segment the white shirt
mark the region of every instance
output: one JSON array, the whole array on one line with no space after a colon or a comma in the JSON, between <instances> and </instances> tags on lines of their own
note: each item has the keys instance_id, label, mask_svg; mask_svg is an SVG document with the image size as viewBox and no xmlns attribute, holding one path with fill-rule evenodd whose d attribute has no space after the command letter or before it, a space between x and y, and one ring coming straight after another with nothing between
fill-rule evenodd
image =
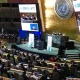
<instances>
[{"instance_id":1,"label":"white shirt","mask_svg":"<svg viewBox=\"0 0 80 80\"><path fill-rule=\"evenodd\" d=\"M37 80L38 80L38 77L34 75L31 75L31 77L32 77Z\"/></svg>"}]
</instances>

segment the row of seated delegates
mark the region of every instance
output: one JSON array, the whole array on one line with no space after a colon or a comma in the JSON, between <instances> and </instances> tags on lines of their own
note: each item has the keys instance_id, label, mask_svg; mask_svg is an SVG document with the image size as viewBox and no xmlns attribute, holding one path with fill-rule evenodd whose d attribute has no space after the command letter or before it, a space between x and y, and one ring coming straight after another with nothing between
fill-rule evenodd
<instances>
[{"instance_id":1,"label":"row of seated delegates","mask_svg":"<svg viewBox=\"0 0 80 80\"><path fill-rule=\"evenodd\" d=\"M10 80L10 78L5 77L1 76L0 75L0 80Z\"/></svg>"},{"instance_id":2,"label":"row of seated delegates","mask_svg":"<svg viewBox=\"0 0 80 80\"><path fill-rule=\"evenodd\" d=\"M55 65L59 68L61 68L59 64L57 66L57 64ZM66 66L68 69L68 65L66 63L64 66ZM63 68L63 65L62 66L61 64L62 68Z\"/></svg>"},{"instance_id":3,"label":"row of seated delegates","mask_svg":"<svg viewBox=\"0 0 80 80\"><path fill-rule=\"evenodd\" d=\"M36 78L34 79L38 80L37 77L38 79L38 75L37 74L39 73L34 73L29 77L32 78ZM47 74L49 76L48 74L50 73L46 71L48 70L46 70L43 72L44 74L42 78L46 78L45 77L47 78ZM44 79L40 79L42 80ZM46 75L45 76L45 74L46 74ZM46 79L46 80L47 80L48 79Z\"/></svg>"},{"instance_id":4,"label":"row of seated delegates","mask_svg":"<svg viewBox=\"0 0 80 80\"><path fill-rule=\"evenodd\" d=\"M50 78L49 74L45 69L44 73L45 73L42 78L48 78L47 77L47 75L49 79ZM56 64L57 67L54 68L57 68L59 65ZM59 75L58 73L57 77L60 78L58 77ZM33 77L34 77L34 75L30 76ZM56 71L56 69L54 70ZM42 80L44 79L40 79ZM56 80L58 80L57 78ZM53 77L54 77L54 76L53 75ZM46 79L46 80L47 80L48 79Z\"/></svg>"},{"instance_id":5,"label":"row of seated delegates","mask_svg":"<svg viewBox=\"0 0 80 80\"><path fill-rule=\"evenodd\" d=\"M36 20L36 18L33 13L31 16L29 13L26 17L24 14L22 15L23 19L28 20Z\"/></svg>"},{"instance_id":6,"label":"row of seated delegates","mask_svg":"<svg viewBox=\"0 0 80 80\"><path fill-rule=\"evenodd\" d=\"M61 62L61 59L57 56L55 57L50 57L49 61L52 62Z\"/></svg>"},{"instance_id":7,"label":"row of seated delegates","mask_svg":"<svg viewBox=\"0 0 80 80\"><path fill-rule=\"evenodd\" d=\"M21 39L21 44L24 44L28 42L28 39Z\"/></svg>"},{"instance_id":8,"label":"row of seated delegates","mask_svg":"<svg viewBox=\"0 0 80 80\"><path fill-rule=\"evenodd\" d=\"M54 68L55 70L58 69L64 69L65 67L62 65L60 66L59 64L55 64ZM67 67L66 63L65 66ZM61 71L59 70L58 70L59 72ZM65 69L65 70L66 70L67 69ZM64 72L65 72L65 71L64 70ZM60 74L60 76L61 76L61 75ZM63 75L62 74L62 76L63 76ZM63 68L63 67L64 67L64 68Z\"/></svg>"},{"instance_id":9,"label":"row of seated delegates","mask_svg":"<svg viewBox=\"0 0 80 80\"><path fill-rule=\"evenodd\" d=\"M80 80L80 78L68 78L65 80Z\"/></svg>"},{"instance_id":10,"label":"row of seated delegates","mask_svg":"<svg viewBox=\"0 0 80 80\"><path fill-rule=\"evenodd\" d=\"M56 32L53 32L52 35L57 35L64 36L66 35L58 32L54 33Z\"/></svg>"},{"instance_id":11,"label":"row of seated delegates","mask_svg":"<svg viewBox=\"0 0 80 80\"><path fill-rule=\"evenodd\" d=\"M40 80L52 80L50 79L55 80L61 80L61 78L64 78L66 77L62 75L64 74L61 74L61 71L57 69L61 68L60 67L59 63L58 65L57 63L54 67L53 72L51 74L48 70L44 70L42 74L42 76ZM37 80L39 72L35 71L38 73L34 73L29 77L31 78L32 77L37 79L35 80ZM65 71L64 70L64 72L65 72ZM66 79L64 79L64 80L65 80Z\"/></svg>"},{"instance_id":12,"label":"row of seated delegates","mask_svg":"<svg viewBox=\"0 0 80 80\"><path fill-rule=\"evenodd\" d=\"M16 38L17 34L0 34L0 38L2 38L9 39L10 37L10 39L15 38Z\"/></svg>"},{"instance_id":13,"label":"row of seated delegates","mask_svg":"<svg viewBox=\"0 0 80 80\"><path fill-rule=\"evenodd\" d=\"M25 53L21 52L17 54L17 56L18 62L23 63L30 63L34 65L34 64L38 66L47 66L46 62L44 60L40 60L39 55L35 54L34 55L30 53ZM9 52L13 54L8 54L6 59L9 59L11 63L13 63L17 64L16 60L15 62L14 54L16 53L11 52ZM14 61L11 60L12 58L13 60ZM11 58L11 59L10 60L10 58Z\"/></svg>"},{"instance_id":14,"label":"row of seated delegates","mask_svg":"<svg viewBox=\"0 0 80 80\"><path fill-rule=\"evenodd\" d=\"M54 68L53 73L51 75L49 72L48 73L46 69L45 71L44 69L43 74L40 80L62 80L60 78L59 70L58 72L57 68ZM37 80L38 78L38 72L36 72L32 71L32 76L31 74L30 78L35 78ZM25 78L27 78L27 77L23 75ZM51 79L51 78L52 78L53 79ZM65 79L64 78L64 80L65 80ZM26 79L25 79L25 80L26 80Z\"/></svg>"},{"instance_id":15,"label":"row of seated delegates","mask_svg":"<svg viewBox=\"0 0 80 80\"><path fill-rule=\"evenodd\" d=\"M24 63L24 59L25 57L24 56L24 52L20 52L19 56L20 55L19 57L22 59L20 59L20 63ZM28 53L26 57L30 58L31 56L32 58L32 54L30 52L29 55ZM76 68L74 65L73 65L71 69L74 69L72 71L74 71L75 74ZM40 63L38 58L38 62L37 60L35 61L34 62L37 62L38 63L38 67L40 65L41 66L41 64L40 64L41 62L40 60ZM73 72L71 74L72 76L76 76L77 75L73 74ZM33 60L32 60L28 63L32 63L33 61ZM43 63L45 63L43 59L42 62ZM13 55L12 57L14 58ZM46 66L45 64L44 66ZM10 59L10 61L11 61L11 60ZM59 66L58 65L58 67L59 67Z\"/></svg>"}]
</instances>

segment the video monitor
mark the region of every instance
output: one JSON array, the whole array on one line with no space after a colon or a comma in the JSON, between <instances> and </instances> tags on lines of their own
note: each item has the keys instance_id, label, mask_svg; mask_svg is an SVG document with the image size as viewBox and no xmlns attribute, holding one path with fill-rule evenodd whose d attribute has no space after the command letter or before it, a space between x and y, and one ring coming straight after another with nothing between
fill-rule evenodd
<instances>
[{"instance_id":1,"label":"video monitor","mask_svg":"<svg viewBox=\"0 0 80 80\"><path fill-rule=\"evenodd\" d=\"M59 35L54 35L56 34L52 35L52 37L53 43L60 44L61 44L61 36Z\"/></svg>"},{"instance_id":2,"label":"video monitor","mask_svg":"<svg viewBox=\"0 0 80 80\"><path fill-rule=\"evenodd\" d=\"M80 1L78 0L75 1L73 1L73 3L75 14L78 27L80 33Z\"/></svg>"},{"instance_id":3,"label":"video monitor","mask_svg":"<svg viewBox=\"0 0 80 80\"><path fill-rule=\"evenodd\" d=\"M39 31L39 27L37 13L38 15L37 10L37 5L35 4L19 4L19 9L21 20L21 24L22 30L29 31Z\"/></svg>"},{"instance_id":4,"label":"video monitor","mask_svg":"<svg viewBox=\"0 0 80 80\"><path fill-rule=\"evenodd\" d=\"M73 4L75 12L79 12L80 10L80 1L79 0L75 0L74 2L73 0Z\"/></svg>"}]
</instances>

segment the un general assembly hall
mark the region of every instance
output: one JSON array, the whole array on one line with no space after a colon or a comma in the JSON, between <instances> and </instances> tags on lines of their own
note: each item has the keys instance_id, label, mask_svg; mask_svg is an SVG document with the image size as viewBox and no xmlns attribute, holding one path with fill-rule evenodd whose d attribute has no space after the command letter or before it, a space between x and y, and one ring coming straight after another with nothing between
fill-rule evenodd
<instances>
[{"instance_id":1,"label":"un general assembly hall","mask_svg":"<svg viewBox=\"0 0 80 80\"><path fill-rule=\"evenodd\" d=\"M0 0L0 80L80 80L80 0Z\"/></svg>"}]
</instances>

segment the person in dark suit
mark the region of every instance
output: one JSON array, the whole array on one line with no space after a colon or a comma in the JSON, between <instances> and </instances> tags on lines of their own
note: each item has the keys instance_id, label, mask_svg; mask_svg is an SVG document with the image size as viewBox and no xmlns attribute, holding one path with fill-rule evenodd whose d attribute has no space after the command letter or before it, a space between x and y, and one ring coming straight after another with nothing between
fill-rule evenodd
<instances>
[{"instance_id":1,"label":"person in dark suit","mask_svg":"<svg viewBox=\"0 0 80 80\"><path fill-rule=\"evenodd\" d=\"M70 68L70 73L72 77L76 77L77 71L77 66L73 63Z\"/></svg>"},{"instance_id":2,"label":"person in dark suit","mask_svg":"<svg viewBox=\"0 0 80 80\"><path fill-rule=\"evenodd\" d=\"M60 45L59 48L58 52L58 56L63 57L65 56L64 51L64 46Z\"/></svg>"},{"instance_id":3,"label":"person in dark suit","mask_svg":"<svg viewBox=\"0 0 80 80\"><path fill-rule=\"evenodd\" d=\"M10 56L9 52L7 56L8 60L10 60Z\"/></svg>"},{"instance_id":4,"label":"person in dark suit","mask_svg":"<svg viewBox=\"0 0 80 80\"><path fill-rule=\"evenodd\" d=\"M21 64L22 71L23 69L25 71L26 70L23 64Z\"/></svg>"},{"instance_id":5,"label":"person in dark suit","mask_svg":"<svg viewBox=\"0 0 80 80\"><path fill-rule=\"evenodd\" d=\"M52 76L52 80L60 80L60 76L58 71L57 68L54 68Z\"/></svg>"},{"instance_id":6,"label":"person in dark suit","mask_svg":"<svg viewBox=\"0 0 80 80\"><path fill-rule=\"evenodd\" d=\"M41 62L41 66L46 67L47 65L47 64L43 59Z\"/></svg>"},{"instance_id":7,"label":"person in dark suit","mask_svg":"<svg viewBox=\"0 0 80 80\"><path fill-rule=\"evenodd\" d=\"M29 80L29 79L26 75L26 71L24 71L22 75L24 79L25 80Z\"/></svg>"}]
</instances>

